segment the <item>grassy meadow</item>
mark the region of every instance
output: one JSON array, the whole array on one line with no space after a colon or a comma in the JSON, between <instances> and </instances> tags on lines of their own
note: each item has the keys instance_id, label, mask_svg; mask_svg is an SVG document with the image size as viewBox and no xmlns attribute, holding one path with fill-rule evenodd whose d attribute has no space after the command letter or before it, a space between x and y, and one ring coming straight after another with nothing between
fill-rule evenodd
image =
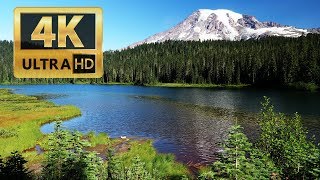
<instances>
[{"instance_id":1,"label":"grassy meadow","mask_svg":"<svg viewBox=\"0 0 320 180\"><path fill-rule=\"evenodd\" d=\"M11 152L16 150L21 151L34 147L37 143L37 141L43 137L43 135L40 130L40 126L46 123L60 119L61 120L69 119L70 118L81 115L80 109L76 107L71 105L59 106L51 102L40 100L35 97L16 94L11 93L9 89L0 89L0 142L1 146L0 151L0 155L3 157L10 155Z\"/></svg>"}]
</instances>

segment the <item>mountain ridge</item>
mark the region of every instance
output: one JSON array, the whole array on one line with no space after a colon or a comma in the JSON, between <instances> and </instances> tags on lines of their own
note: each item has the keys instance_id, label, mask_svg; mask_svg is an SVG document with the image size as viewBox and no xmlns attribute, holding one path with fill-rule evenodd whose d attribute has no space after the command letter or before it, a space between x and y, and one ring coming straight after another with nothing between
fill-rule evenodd
<instances>
[{"instance_id":1,"label":"mountain ridge","mask_svg":"<svg viewBox=\"0 0 320 180\"><path fill-rule=\"evenodd\" d=\"M260 37L269 36L299 37L310 33L320 33L320 28L307 29L297 28L292 26L284 25L270 21L261 22L251 15L245 15L226 9L218 9L214 10L208 9L199 9L191 14L184 20L168 30L155 34L141 41L134 43L128 47L132 48L139 45L159 42L163 42L167 40L177 40L188 41L193 40L197 41L212 40L226 40L235 41L252 39L256 39Z\"/></svg>"}]
</instances>

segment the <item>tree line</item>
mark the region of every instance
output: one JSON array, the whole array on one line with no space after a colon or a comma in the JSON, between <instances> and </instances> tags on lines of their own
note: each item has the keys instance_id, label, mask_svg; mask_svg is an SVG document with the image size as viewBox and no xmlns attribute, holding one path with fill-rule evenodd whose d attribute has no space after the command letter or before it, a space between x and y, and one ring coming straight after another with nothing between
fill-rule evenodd
<instances>
[{"instance_id":1,"label":"tree line","mask_svg":"<svg viewBox=\"0 0 320 180\"><path fill-rule=\"evenodd\" d=\"M137 84L168 83L193 83L224 84L237 84L268 85L285 85L296 82L314 83L319 85L320 81L320 35L312 34L296 38L274 37L269 37L256 40L238 41L206 41L202 42L196 41L169 41L161 43L146 44L130 49L119 51L109 51L105 53L105 60L106 73L108 81L117 82L132 82Z\"/></svg>"},{"instance_id":2,"label":"tree line","mask_svg":"<svg viewBox=\"0 0 320 180\"><path fill-rule=\"evenodd\" d=\"M108 51L104 52L104 74L102 78L95 79L14 79L12 66L13 56L13 43L8 41L0 41L0 83L74 83L78 82L101 83L115 82L126 83L133 83L138 85L162 83L233 84L246 84L268 86L285 86L296 82L311 83L316 85L320 85L320 34L310 34L298 38L276 37L268 37L255 40L239 41L168 41L161 43L144 44L139 46L118 51Z\"/></svg>"}]
</instances>

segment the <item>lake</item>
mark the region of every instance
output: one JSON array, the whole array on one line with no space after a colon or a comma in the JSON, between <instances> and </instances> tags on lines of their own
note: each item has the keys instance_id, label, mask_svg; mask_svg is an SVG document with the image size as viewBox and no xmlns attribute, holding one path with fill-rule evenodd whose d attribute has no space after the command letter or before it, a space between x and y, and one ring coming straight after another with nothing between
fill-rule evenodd
<instances>
[{"instance_id":1,"label":"lake","mask_svg":"<svg viewBox=\"0 0 320 180\"><path fill-rule=\"evenodd\" d=\"M208 164L215 160L215 152L220 150L218 143L223 140L229 127L237 122L243 126L245 132L251 140L255 140L258 132L257 123L255 117L261 108L260 103L265 95L270 97L277 111L289 113L299 112L303 119L303 123L310 133L316 135L318 142L320 138L320 93L316 93L284 90L242 89L229 90L197 88L178 88L148 87L113 85L15 85L5 86L3 84L0 88L11 88L16 93L41 96L58 104L71 104L81 108L82 116L63 122L64 127L85 132L93 131L106 133L113 137L127 136L133 138L149 138L154 140L154 146L160 153L173 153L180 162L192 164ZM40 129L44 133L52 132L53 124L46 124Z\"/></svg>"}]
</instances>

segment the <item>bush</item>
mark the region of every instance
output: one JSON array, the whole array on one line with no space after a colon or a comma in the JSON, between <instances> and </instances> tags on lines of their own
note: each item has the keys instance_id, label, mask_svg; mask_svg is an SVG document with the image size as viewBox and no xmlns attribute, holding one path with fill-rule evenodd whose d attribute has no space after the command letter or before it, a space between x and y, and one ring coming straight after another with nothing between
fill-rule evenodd
<instances>
[{"instance_id":1,"label":"bush","mask_svg":"<svg viewBox=\"0 0 320 180\"><path fill-rule=\"evenodd\" d=\"M307 130L303 128L301 121L301 117L297 113L292 117L288 117L281 113L275 113L274 108L267 97L263 97L266 99L262 104L262 108L261 113L259 120L259 124L261 128L260 142L259 146L262 151L270 155L270 156L273 161L278 167L282 169L283 175L286 178L298 179L315 178L319 178L320 165L319 161L319 150L315 144L307 139Z\"/></svg>"},{"instance_id":2,"label":"bush","mask_svg":"<svg viewBox=\"0 0 320 180\"><path fill-rule=\"evenodd\" d=\"M7 138L17 136L17 132L14 130L10 130L2 128L0 128L0 138Z\"/></svg>"}]
</instances>

